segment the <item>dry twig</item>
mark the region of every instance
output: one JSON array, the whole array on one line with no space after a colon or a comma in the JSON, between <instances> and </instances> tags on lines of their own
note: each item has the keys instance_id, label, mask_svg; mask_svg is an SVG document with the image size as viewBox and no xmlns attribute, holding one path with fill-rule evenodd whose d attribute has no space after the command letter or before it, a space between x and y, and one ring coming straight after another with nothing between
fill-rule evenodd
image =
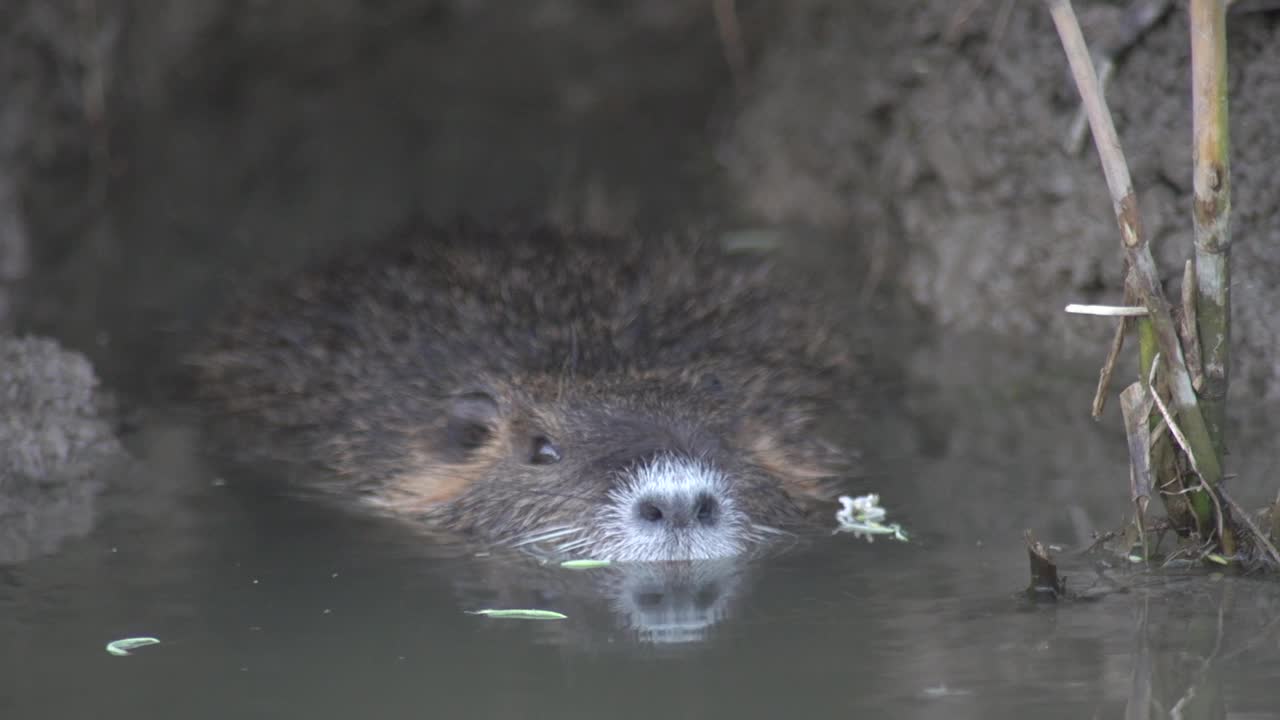
<instances>
[{"instance_id":1,"label":"dry twig","mask_svg":"<svg viewBox=\"0 0 1280 720\"><path fill-rule=\"evenodd\" d=\"M1243 521L1257 540L1261 543L1276 566L1280 569L1280 552L1268 538L1250 518L1248 513L1220 486L1219 491L1225 501Z\"/></svg>"}]
</instances>

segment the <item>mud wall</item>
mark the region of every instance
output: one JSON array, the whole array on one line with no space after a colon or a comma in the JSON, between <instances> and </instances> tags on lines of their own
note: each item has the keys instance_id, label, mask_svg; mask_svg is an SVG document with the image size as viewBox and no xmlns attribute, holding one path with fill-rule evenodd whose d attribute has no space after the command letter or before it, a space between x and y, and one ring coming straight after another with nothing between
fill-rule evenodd
<instances>
[{"instance_id":1,"label":"mud wall","mask_svg":"<svg viewBox=\"0 0 1280 720\"><path fill-rule=\"evenodd\" d=\"M724 164L746 212L763 220L803 222L831 228L854 241L872 241L893 257L895 286L945 327L994 333L1071 358L1102 360L1112 328L1108 322L1066 316L1061 309L1069 302L1117 303L1122 296L1118 234L1098 160L1087 135L1081 152L1063 149L1079 103L1046 8L1039 2L853 3L810 1L790 4L784 27L762 50L751 93L723 147ZM1280 129L1273 112L1280 100L1280 17L1274 12L1231 12L1229 28L1233 195L1235 391L1241 396L1280 396L1280 315L1274 311L1280 299L1280 174L1275 171ZM1180 278L1182 262L1192 254L1188 22L1181 2L1121 59L1107 95L1129 160L1147 230L1166 280ZM1112 40L1127 4L1076 2L1087 38L1100 44Z\"/></svg>"},{"instance_id":2,"label":"mud wall","mask_svg":"<svg viewBox=\"0 0 1280 720\"><path fill-rule=\"evenodd\" d=\"M438 214L544 212L606 226L672 227L692 222L784 228L781 237L818 234L862 254L849 283L873 282L917 306L947 329L988 333L1074 360L1100 359L1111 329L1106 322L1064 316L1067 302L1115 302L1121 294L1117 235L1093 148L1071 154L1062 145L1078 106L1050 20L1040 3L987 0L922 2L807 0L735 3L742 36L727 49L709 2L661 0L637 4L547 0L515 4L473 0L214 2L205 0L117 3L21 1L0 10L10 42L0 67L16 91L5 95L0 150L0 286L27 276L19 313L1 313L20 329L49 333L88 355L116 383L139 361L172 355L169 337L188 331L245 277L292 262L351 236L374 235L416 207ZM1233 11L1230 24L1235 256L1235 390L1256 398L1280 395L1275 273L1280 269L1280 197L1271 165L1280 147L1280 126L1270 120L1280 92L1280 15ZM1162 269L1174 281L1191 244L1188 59L1186 15L1176 7L1122 61L1108 92ZM1078 1L1087 36L1104 41L1116 26L1123 3ZM729 66L737 48L747 60L736 76Z\"/></svg>"}]
</instances>

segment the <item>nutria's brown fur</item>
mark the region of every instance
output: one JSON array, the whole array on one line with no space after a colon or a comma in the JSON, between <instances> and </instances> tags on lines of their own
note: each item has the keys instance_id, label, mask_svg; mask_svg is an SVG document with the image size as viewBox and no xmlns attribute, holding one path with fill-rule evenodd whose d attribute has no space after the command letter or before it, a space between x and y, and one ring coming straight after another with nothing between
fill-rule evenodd
<instances>
[{"instance_id":1,"label":"nutria's brown fur","mask_svg":"<svg viewBox=\"0 0 1280 720\"><path fill-rule=\"evenodd\" d=\"M201 395L218 413L243 425L273 453L290 447L333 471L323 486L425 524L500 539L558 536L564 549L645 559L726 554L804 517L808 500L829 497L830 482L847 471L846 455L819 439L814 420L854 374L849 348L824 323L822 310L803 300L802 284L788 284L760 257L727 254L712 242L686 237L662 239L610 238L561 229L484 229L466 224L441 228L415 222L386 242L330 262L232 311L196 357ZM657 520L673 509L645 501L651 485L691 471L699 478L690 523L716 527L715 536L638 541L618 511L598 522L603 505L627 502ZM683 458L675 469L651 464L655 457ZM647 463L644 482L635 479L637 464Z\"/></svg>"}]
</instances>

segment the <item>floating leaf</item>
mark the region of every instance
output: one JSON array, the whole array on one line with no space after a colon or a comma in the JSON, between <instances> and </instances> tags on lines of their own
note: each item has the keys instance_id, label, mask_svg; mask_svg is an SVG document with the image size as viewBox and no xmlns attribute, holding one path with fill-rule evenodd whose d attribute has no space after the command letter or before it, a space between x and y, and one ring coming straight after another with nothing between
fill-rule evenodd
<instances>
[{"instance_id":1,"label":"floating leaf","mask_svg":"<svg viewBox=\"0 0 1280 720\"><path fill-rule=\"evenodd\" d=\"M1206 559L1220 565L1229 565L1230 561L1225 557L1219 554L1210 553L1205 556Z\"/></svg>"},{"instance_id":2,"label":"floating leaf","mask_svg":"<svg viewBox=\"0 0 1280 720\"><path fill-rule=\"evenodd\" d=\"M159 643L159 639L148 637L139 637L116 640L107 644L106 649L110 654L117 656L127 656L131 654L129 651L142 647Z\"/></svg>"},{"instance_id":3,"label":"floating leaf","mask_svg":"<svg viewBox=\"0 0 1280 720\"><path fill-rule=\"evenodd\" d=\"M553 611L533 609L484 609L473 611L467 611L468 614L477 615L483 615L494 618L513 619L552 620L567 619L566 615Z\"/></svg>"},{"instance_id":4,"label":"floating leaf","mask_svg":"<svg viewBox=\"0 0 1280 720\"><path fill-rule=\"evenodd\" d=\"M561 562L560 566L567 569L581 570L592 569L609 566L612 561L606 560L578 559L580 560L572 560Z\"/></svg>"}]
</instances>

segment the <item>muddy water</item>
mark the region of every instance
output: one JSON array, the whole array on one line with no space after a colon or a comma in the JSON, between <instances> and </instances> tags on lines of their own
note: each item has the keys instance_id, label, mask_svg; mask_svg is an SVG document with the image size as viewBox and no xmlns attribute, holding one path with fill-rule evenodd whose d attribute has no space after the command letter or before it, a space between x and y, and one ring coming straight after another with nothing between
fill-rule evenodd
<instances>
[{"instance_id":1,"label":"muddy water","mask_svg":"<svg viewBox=\"0 0 1280 720\"><path fill-rule=\"evenodd\" d=\"M87 353L130 411L134 464L110 471L105 492L84 509L93 529L21 564L0 567L0 718L834 717L1011 718L1202 717L1276 718L1274 678L1280 674L1280 587L1271 582L1196 574L1143 574L1076 561L1067 570L1072 589L1128 588L1082 604L1034 607L1016 597L1027 580L1022 531L1074 546L1119 523L1128 504L1123 441L1112 410L1101 425L1086 417L1097 369L1059 367L1025 347L999 348L979 338L896 337L876 347L888 370L866 409L873 421L852 439L867 450L865 477L852 489L880 492L892 516L913 534L911 544L818 536L769 558L664 570L619 568L573 573L518 557L476 557L477 548L436 548L393 527L272 494L257 478L220 476L198 459L196 432L164 398L176 389L172 358L240 279L290 263L353 232L375 235L414 204L445 214L565 203L578 215L667 227L718 213L707 114L718 100L705 87L725 80L716 43L599 50L633 56L624 74L584 47L569 53L515 29L498 43L457 37L387 46L360 67L297 85L282 71L257 73L227 102L156 108L120 120L119 167L99 222L76 236L77 246L31 282L34 302L23 325ZM1233 449L1237 496L1254 504L1269 497L1280 467L1266 408L1237 407L1240 417L1260 416ZM569 617L557 622L502 621L465 614L466 609L517 606L557 609ZM567 113L553 85L578 72L592 102ZM104 651L107 641L152 635L162 642L120 659ZM838 306L881 318L855 284ZM45 197L37 205L63 211L68 198ZM886 337L910 322L887 315Z\"/></svg>"},{"instance_id":2,"label":"muddy water","mask_svg":"<svg viewBox=\"0 0 1280 720\"><path fill-rule=\"evenodd\" d=\"M1274 717L1274 677L1280 670L1280 589L1272 582L1184 573L1143 575L1078 560L1067 563L1072 588L1104 592L1090 603L1031 607L1016 595L1027 580L1018 538L1023 527L1069 543L1119 514L1124 488L1112 486L1123 459L1107 429L1072 420L1054 386L1075 385L1072 374L1047 383L1007 372L1001 389L952 383L888 389L872 409L884 422L862 441L871 449L861 489L881 490L891 511L914 535L910 544L832 536L809 538L772 557L675 569L611 568L573 572L517 556L475 556L481 548L434 547L393 526L272 494L253 478L218 475L195 459L196 435L173 416L157 412L129 439L139 462L120 471L97 501L95 531L47 556L0 570L0 711L12 718L689 717L803 717L838 716L1018 718L1121 717L1141 705L1167 711L1183 701L1183 717ZM557 609L570 617L561 621L496 620L464 613L484 606ZM104 651L107 641L149 635L163 642L121 659ZM962 346L921 354L963 361ZM985 413L963 429L954 408ZM1015 387L1017 407L1001 407Z\"/></svg>"}]
</instances>

